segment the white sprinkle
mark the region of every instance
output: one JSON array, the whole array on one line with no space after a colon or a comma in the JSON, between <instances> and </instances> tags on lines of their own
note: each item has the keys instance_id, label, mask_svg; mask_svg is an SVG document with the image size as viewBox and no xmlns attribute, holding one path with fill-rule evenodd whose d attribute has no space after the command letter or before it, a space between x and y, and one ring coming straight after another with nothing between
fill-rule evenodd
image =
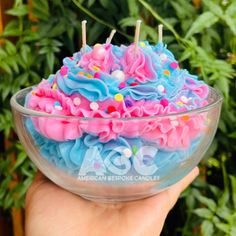
<instances>
[{"instance_id":1,"label":"white sprinkle","mask_svg":"<svg viewBox=\"0 0 236 236\"><path fill-rule=\"evenodd\" d=\"M161 54L160 55L160 59L162 60L166 60L167 59L167 55L163 53Z\"/></svg>"},{"instance_id":2,"label":"white sprinkle","mask_svg":"<svg viewBox=\"0 0 236 236\"><path fill-rule=\"evenodd\" d=\"M91 102L90 104L90 108L95 111L96 109L97 111L99 107L98 103L94 102Z\"/></svg>"},{"instance_id":3,"label":"white sprinkle","mask_svg":"<svg viewBox=\"0 0 236 236\"><path fill-rule=\"evenodd\" d=\"M179 122L176 120L172 120L170 123L172 124L170 125L177 126L179 125Z\"/></svg>"},{"instance_id":4,"label":"white sprinkle","mask_svg":"<svg viewBox=\"0 0 236 236\"><path fill-rule=\"evenodd\" d=\"M119 70L116 70L112 72L111 75L112 76L113 76L119 80L121 82L123 82L125 79L125 75L123 71Z\"/></svg>"},{"instance_id":5,"label":"white sprinkle","mask_svg":"<svg viewBox=\"0 0 236 236\"><path fill-rule=\"evenodd\" d=\"M129 148L125 148L123 151L124 156L128 158L130 158L132 156L132 152Z\"/></svg>"},{"instance_id":6,"label":"white sprinkle","mask_svg":"<svg viewBox=\"0 0 236 236\"><path fill-rule=\"evenodd\" d=\"M79 106L81 103L81 99L79 97L75 97L73 100L74 105Z\"/></svg>"},{"instance_id":7,"label":"white sprinkle","mask_svg":"<svg viewBox=\"0 0 236 236\"><path fill-rule=\"evenodd\" d=\"M55 109L61 111L63 108L60 106L55 106Z\"/></svg>"},{"instance_id":8,"label":"white sprinkle","mask_svg":"<svg viewBox=\"0 0 236 236\"><path fill-rule=\"evenodd\" d=\"M162 85L158 85L157 88L159 92L164 92L165 90L164 86Z\"/></svg>"},{"instance_id":9,"label":"white sprinkle","mask_svg":"<svg viewBox=\"0 0 236 236\"><path fill-rule=\"evenodd\" d=\"M189 100L186 96L181 96L181 98L180 98L183 103L188 103L188 99Z\"/></svg>"}]
</instances>

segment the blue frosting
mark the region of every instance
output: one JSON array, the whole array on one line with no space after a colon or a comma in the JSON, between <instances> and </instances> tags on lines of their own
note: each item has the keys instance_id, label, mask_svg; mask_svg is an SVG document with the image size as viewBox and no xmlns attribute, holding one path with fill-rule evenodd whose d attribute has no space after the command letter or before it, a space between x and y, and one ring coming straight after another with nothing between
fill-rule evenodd
<instances>
[{"instance_id":1,"label":"blue frosting","mask_svg":"<svg viewBox=\"0 0 236 236\"><path fill-rule=\"evenodd\" d=\"M70 72L65 80L62 76L57 80L58 86L63 92L69 95L76 94L80 94L88 99L88 100L93 101L103 101L109 98L109 92L108 88L102 80L88 80L90 79L83 77L85 76L76 76Z\"/></svg>"},{"instance_id":2,"label":"blue frosting","mask_svg":"<svg viewBox=\"0 0 236 236\"><path fill-rule=\"evenodd\" d=\"M200 136L192 142L188 149L171 150L159 149L156 144L143 140L140 138L129 138L119 137L115 140L112 140L106 143L99 141L98 137L88 134L83 135L82 137L71 141L58 142L44 137L36 131L30 118L26 118L26 126L41 154L44 158L57 167L72 175L78 176L81 170L86 154L87 156L86 165L89 166L98 163L101 173L107 176L113 175L115 170L118 174L116 175L137 176L142 176L142 173L137 172L134 162L134 157L137 160L136 152L142 148L140 147L148 146L147 150L151 150L150 154L155 154L150 158L149 154L144 155L143 164L146 168L150 168L149 171L153 168L153 164L157 168L150 176L158 176L161 178L168 178L167 173L170 173L180 168L182 162L187 161L196 150L203 136ZM132 150L135 146L135 150L130 158L121 159L120 157L122 152L125 148ZM97 174L92 172L87 175L95 175Z\"/></svg>"}]
</instances>

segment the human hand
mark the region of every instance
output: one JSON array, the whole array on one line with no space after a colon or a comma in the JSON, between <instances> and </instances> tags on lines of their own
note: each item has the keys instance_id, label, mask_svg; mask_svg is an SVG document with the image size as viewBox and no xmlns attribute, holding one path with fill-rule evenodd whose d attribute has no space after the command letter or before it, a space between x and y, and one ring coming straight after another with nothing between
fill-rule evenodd
<instances>
[{"instance_id":1,"label":"human hand","mask_svg":"<svg viewBox=\"0 0 236 236\"><path fill-rule=\"evenodd\" d=\"M196 177L200 173L197 167L180 181L168 189L152 197L140 200L122 203L108 204L98 203L86 200L63 189L54 184L39 172L28 191L26 199L26 223L25 228L27 236L101 236L107 235L114 236L121 236L126 235L133 236L155 236L159 235L163 227L166 217L176 202L180 194Z\"/></svg>"}]
</instances>

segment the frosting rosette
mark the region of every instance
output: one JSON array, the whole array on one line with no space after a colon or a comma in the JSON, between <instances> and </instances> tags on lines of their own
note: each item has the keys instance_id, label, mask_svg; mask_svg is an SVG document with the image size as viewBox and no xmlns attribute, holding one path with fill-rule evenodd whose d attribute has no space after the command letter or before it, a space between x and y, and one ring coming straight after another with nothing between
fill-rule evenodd
<instances>
[{"instance_id":1,"label":"frosting rosette","mask_svg":"<svg viewBox=\"0 0 236 236\"><path fill-rule=\"evenodd\" d=\"M184 115L184 112L202 107L207 104L208 86L186 70L180 68L178 63L172 54L162 42L152 47L147 41L139 43L136 51L133 44L127 47L123 45L119 47L108 43L104 44L97 44L92 47L88 47L70 57L64 58L62 67L54 75L50 75L47 80L43 80L27 95L26 107L37 111L61 116L59 118L49 117L35 117L31 119L36 131L44 137L59 142L77 140L88 135L95 136L102 144L114 140L139 138L156 143L159 147L171 150L179 148L188 148L191 144L191 140L196 139L205 128L206 117L202 114ZM167 114L171 114L171 118L161 117ZM77 141L73 146L79 145ZM63 116L68 118L63 120Z\"/></svg>"}]
</instances>

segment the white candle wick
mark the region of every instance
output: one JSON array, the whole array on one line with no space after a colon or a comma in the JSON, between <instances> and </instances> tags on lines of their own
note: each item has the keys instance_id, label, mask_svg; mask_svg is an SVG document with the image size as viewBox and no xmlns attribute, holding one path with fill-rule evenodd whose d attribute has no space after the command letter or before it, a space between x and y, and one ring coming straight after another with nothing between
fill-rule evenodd
<instances>
[{"instance_id":1,"label":"white candle wick","mask_svg":"<svg viewBox=\"0 0 236 236\"><path fill-rule=\"evenodd\" d=\"M116 30L114 29L113 29L110 34L106 41L106 44L110 44L112 40L112 37L113 39L115 32L116 34Z\"/></svg>"},{"instance_id":2,"label":"white candle wick","mask_svg":"<svg viewBox=\"0 0 236 236\"><path fill-rule=\"evenodd\" d=\"M161 44L163 41L163 25L161 24L159 25L158 26L158 40Z\"/></svg>"},{"instance_id":3,"label":"white candle wick","mask_svg":"<svg viewBox=\"0 0 236 236\"><path fill-rule=\"evenodd\" d=\"M82 23L82 47L85 51L86 45L86 25L87 21L85 20L83 20Z\"/></svg>"},{"instance_id":4,"label":"white candle wick","mask_svg":"<svg viewBox=\"0 0 236 236\"><path fill-rule=\"evenodd\" d=\"M142 21L141 20L137 20L136 22L135 37L134 38L135 50L137 50L138 46L140 31L141 23Z\"/></svg>"}]
</instances>

